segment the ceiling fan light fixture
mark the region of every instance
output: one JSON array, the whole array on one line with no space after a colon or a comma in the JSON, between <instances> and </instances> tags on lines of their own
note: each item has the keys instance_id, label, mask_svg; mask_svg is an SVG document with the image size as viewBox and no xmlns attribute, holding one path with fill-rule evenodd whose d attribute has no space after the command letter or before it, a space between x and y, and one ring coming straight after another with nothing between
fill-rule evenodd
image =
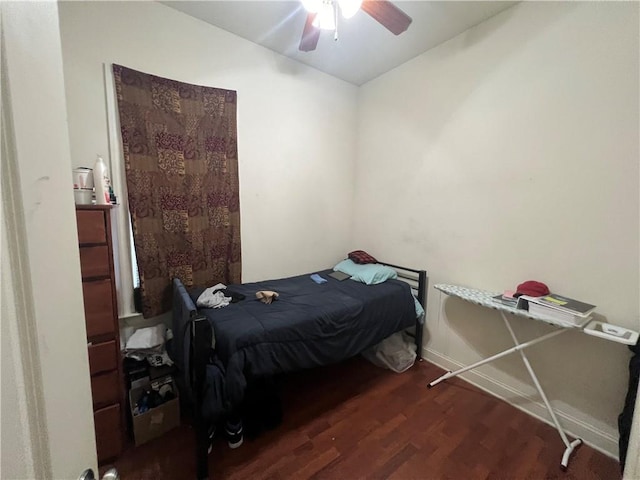
<instances>
[{"instance_id":1,"label":"ceiling fan light fixture","mask_svg":"<svg viewBox=\"0 0 640 480\"><path fill-rule=\"evenodd\" d=\"M393 34L398 35L406 31L412 22L411 17L388 0L300 0L307 12L306 18L299 46L299 50L303 52L310 52L316 49L322 29L334 30L334 40L338 41L338 9L344 18L348 18L354 15L360 9Z\"/></svg>"},{"instance_id":2,"label":"ceiling fan light fixture","mask_svg":"<svg viewBox=\"0 0 640 480\"><path fill-rule=\"evenodd\" d=\"M318 13L322 7L323 5L323 0L301 0L301 2L306 11L310 13Z\"/></svg>"},{"instance_id":3,"label":"ceiling fan light fixture","mask_svg":"<svg viewBox=\"0 0 640 480\"><path fill-rule=\"evenodd\" d=\"M346 20L354 16L360 8L362 4L362 0L338 0L338 4L339 4L342 15Z\"/></svg>"},{"instance_id":4,"label":"ceiling fan light fixture","mask_svg":"<svg viewBox=\"0 0 640 480\"><path fill-rule=\"evenodd\" d=\"M334 4L330 1L324 1L313 22L313 26L325 30L336 30Z\"/></svg>"}]
</instances>

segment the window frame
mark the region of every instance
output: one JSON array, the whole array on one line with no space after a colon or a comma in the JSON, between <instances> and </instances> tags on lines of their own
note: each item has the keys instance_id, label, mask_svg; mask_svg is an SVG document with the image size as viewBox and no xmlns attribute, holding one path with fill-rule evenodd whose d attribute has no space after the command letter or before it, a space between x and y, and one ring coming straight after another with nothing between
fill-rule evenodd
<instances>
[{"instance_id":1,"label":"window frame","mask_svg":"<svg viewBox=\"0 0 640 480\"><path fill-rule=\"evenodd\" d=\"M132 225L129 210L126 177L120 132L120 128L115 90L115 85L111 64L103 63L103 68L105 79L105 92L107 112L107 129L109 151L105 158L107 162L112 186L119 202L115 209L112 225L114 232L114 264L116 275L116 292L118 308L118 316L120 320L141 317L141 313L136 311L134 299L134 289L139 282L133 239Z\"/></svg>"}]
</instances>

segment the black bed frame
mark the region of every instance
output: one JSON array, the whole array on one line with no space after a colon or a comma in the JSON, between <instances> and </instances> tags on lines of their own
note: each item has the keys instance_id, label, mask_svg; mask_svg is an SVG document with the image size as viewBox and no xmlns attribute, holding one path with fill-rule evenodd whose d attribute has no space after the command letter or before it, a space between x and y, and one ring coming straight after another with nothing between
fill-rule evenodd
<instances>
[{"instance_id":1,"label":"black bed frame","mask_svg":"<svg viewBox=\"0 0 640 480\"><path fill-rule=\"evenodd\" d=\"M212 339L212 331L206 317L196 311L191 314L190 325L189 360L189 378L193 394L192 409L192 415L196 437L196 464L198 480L204 480L209 478L208 465L208 450L210 442L209 435L209 425L203 417L201 407L203 402L207 363L209 362ZM422 361L422 348L424 321L426 314L426 307L428 280L427 272L423 270L418 270L382 262L378 262L396 269L399 279L409 284L414 294L425 311L425 315L416 319L415 332L414 336L418 361Z\"/></svg>"}]
</instances>

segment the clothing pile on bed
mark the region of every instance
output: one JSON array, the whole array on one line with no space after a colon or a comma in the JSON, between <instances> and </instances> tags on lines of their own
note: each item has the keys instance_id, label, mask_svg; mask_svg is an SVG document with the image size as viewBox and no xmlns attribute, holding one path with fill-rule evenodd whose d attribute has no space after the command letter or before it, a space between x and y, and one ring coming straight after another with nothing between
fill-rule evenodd
<instances>
[{"instance_id":1,"label":"clothing pile on bed","mask_svg":"<svg viewBox=\"0 0 640 480\"><path fill-rule=\"evenodd\" d=\"M204 290L197 299L196 305L201 308L220 308L228 306L231 303L235 303L245 299L245 295L240 294L227 289L227 286L221 283L215 285Z\"/></svg>"},{"instance_id":2,"label":"clothing pile on bed","mask_svg":"<svg viewBox=\"0 0 640 480\"><path fill-rule=\"evenodd\" d=\"M232 303L236 303L245 299L246 295L229 290L224 284L220 283L206 289L199 295L196 301L196 305L201 308L222 308L227 306ZM255 293L256 298L265 304L269 304L278 299L279 294L273 291L263 290Z\"/></svg>"}]
</instances>

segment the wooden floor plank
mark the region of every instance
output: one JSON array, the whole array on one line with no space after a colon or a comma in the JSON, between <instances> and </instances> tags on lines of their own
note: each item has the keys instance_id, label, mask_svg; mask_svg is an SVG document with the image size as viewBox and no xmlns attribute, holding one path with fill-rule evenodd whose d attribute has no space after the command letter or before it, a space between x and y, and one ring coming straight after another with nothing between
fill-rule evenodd
<instances>
[{"instance_id":1,"label":"wooden floor plank","mask_svg":"<svg viewBox=\"0 0 640 480\"><path fill-rule=\"evenodd\" d=\"M327 479L457 479L474 480L497 479L596 479L617 480L621 478L618 462L585 445L576 450L566 473L560 471L559 466L564 446L555 429L457 378L447 380L429 390L426 384L444 372L428 362L421 362L401 375L375 367L358 357L336 365L285 376L281 394L284 413L282 425L251 440L247 439L242 447L230 451L223 438L216 438L210 460L210 473L214 479ZM191 427L184 425L161 437L137 448L130 447L115 463L123 480L131 479L170 480L195 478L194 435Z\"/></svg>"}]
</instances>

